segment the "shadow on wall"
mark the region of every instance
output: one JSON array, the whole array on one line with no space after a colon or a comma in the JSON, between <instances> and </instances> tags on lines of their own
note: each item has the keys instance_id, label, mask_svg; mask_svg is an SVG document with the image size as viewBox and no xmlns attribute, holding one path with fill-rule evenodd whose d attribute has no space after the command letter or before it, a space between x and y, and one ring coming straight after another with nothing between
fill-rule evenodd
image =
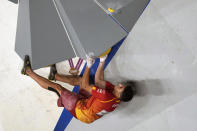
<instances>
[{"instance_id":1,"label":"shadow on wall","mask_svg":"<svg viewBox=\"0 0 197 131\"><path fill-rule=\"evenodd\" d=\"M146 105L149 101L150 100L148 96L163 96L165 94L165 90L161 82L161 80L143 80L141 81L136 81L136 94L133 99L129 102L122 102L120 106L118 107L118 111L120 111L120 114L118 114L122 117L128 117L131 116L127 114L134 114L140 110L144 107L146 106Z\"/></svg>"}]
</instances>

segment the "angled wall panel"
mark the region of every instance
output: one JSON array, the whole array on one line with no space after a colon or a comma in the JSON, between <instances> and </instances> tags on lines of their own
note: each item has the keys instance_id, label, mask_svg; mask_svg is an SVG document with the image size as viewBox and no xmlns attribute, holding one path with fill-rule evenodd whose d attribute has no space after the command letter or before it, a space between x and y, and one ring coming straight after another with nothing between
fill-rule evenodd
<instances>
[{"instance_id":1,"label":"angled wall panel","mask_svg":"<svg viewBox=\"0 0 197 131\"><path fill-rule=\"evenodd\" d=\"M56 2L62 18L66 26L70 26L71 27L67 27L71 37L73 37L73 45L75 46L76 50L79 50L79 53L82 48L86 52L82 54L78 56L84 58L84 54L89 54L87 53L93 52L95 56L99 56L102 53L107 49L111 47L127 35L127 33L97 5L93 0L55 0Z\"/></svg>"},{"instance_id":2,"label":"angled wall panel","mask_svg":"<svg viewBox=\"0 0 197 131\"><path fill-rule=\"evenodd\" d=\"M16 39L16 51L22 59L26 54L30 56L31 60L33 69L36 69L68 59L77 56L85 59L85 54L94 53L94 56L98 56L118 42L125 37L132 28L149 1L147 0L123 0L122 3L118 0L51 0L19 0L19 11L17 32ZM122 4L120 5L115 12L110 15L106 10L112 6L107 3L112 2L115 6L118 2Z\"/></svg>"},{"instance_id":3,"label":"angled wall panel","mask_svg":"<svg viewBox=\"0 0 197 131\"><path fill-rule=\"evenodd\" d=\"M29 5L29 0L20 0L20 2L18 10L18 15L17 28L16 35L15 50L19 56L23 59L24 59L25 54L31 55L30 56L30 58L32 58L31 47L31 37L30 22L30 18L29 14L30 16Z\"/></svg>"},{"instance_id":4,"label":"angled wall panel","mask_svg":"<svg viewBox=\"0 0 197 131\"><path fill-rule=\"evenodd\" d=\"M70 44L69 40L56 10L52 0L21 0L19 4L19 14L17 31L16 50L19 55L20 55L22 59L26 54L30 55L33 69L36 69L65 60L76 56L71 45Z\"/></svg>"},{"instance_id":5,"label":"angled wall panel","mask_svg":"<svg viewBox=\"0 0 197 131\"><path fill-rule=\"evenodd\" d=\"M104 10L108 12L108 8L110 8L114 10L114 13L111 13L111 14L117 22L121 24L121 26L123 26L127 32L130 32L133 27L142 13L145 8L149 2L151 0L96 0L100 5L101 6L102 6Z\"/></svg>"},{"instance_id":6,"label":"angled wall panel","mask_svg":"<svg viewBox=\"0 0 197 131\"><path fill-rule=\"evenodd\" d=\"M32 66L36 67L34 68L39 68L45 66L49 64L53 64L76 56L70 44L70 42L59 17L56 9L54 4L52 0L30 0L30 16L31 26L32 46L32 60L36 64ZM38 62L39 64L38 66L37 64Z\"/></svg>"}]
</instances>

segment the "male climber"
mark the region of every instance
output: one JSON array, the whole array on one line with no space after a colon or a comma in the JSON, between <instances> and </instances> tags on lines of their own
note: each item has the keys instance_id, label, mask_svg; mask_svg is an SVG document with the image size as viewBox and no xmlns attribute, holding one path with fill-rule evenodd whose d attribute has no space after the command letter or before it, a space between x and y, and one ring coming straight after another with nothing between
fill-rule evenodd
<instances>
[{"instance_id":1,"label":"male climber","mask_svg":"<svg viewBox=\"0 0 197 131\"><path fill-rule=\"evenodd\" d=\"M83 77L67 75L68 76L58 74L55 65L51 66L49 77L49 80L42 77L36 74L31 68L29 57L25 55L24 65L22 69L23 74L30 76L33 79L43 88L52 91L56 92L59 98L57 103L59 107L63 107L67 109L74 117L81 121L85 123L91 123L100 118L106 113L114 111L117 106L122 102L128 102L133 98L134 94L134 84L130 84L122 83L114 86L109 82L104 80L104 67L106 56L101 58L100 57L100 62L97 71L95 75L95 85L89 83L89 77L90 69L94 62L93 58L87 56L87 65ZM65 82L73 86L78 85L80 86L80 90L79 94L74 93L64 88L60 85L50 81L51 80L55 80Z\"/></svg>"}]
</instances>

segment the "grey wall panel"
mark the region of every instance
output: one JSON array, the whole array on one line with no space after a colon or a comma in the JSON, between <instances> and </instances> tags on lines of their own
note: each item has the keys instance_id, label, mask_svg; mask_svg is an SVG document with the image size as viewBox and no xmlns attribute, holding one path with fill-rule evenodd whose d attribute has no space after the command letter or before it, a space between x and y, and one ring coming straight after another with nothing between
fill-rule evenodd
<instances>
[{"instance_id":1,"label":"grey wall panel","mask_svg":"<svg viewBox=\"0 0 197 131\"><path fill-rule=\"evenodd\" d=\"M145 8L150 0L132 0L132 2L131 2L127 5L120 9L120 12L116 13L113 15L116 19L118 21L124 26L129 33L139 18Z\"/></svg>"},{"instance_id":2,"label":"grey wall panel","mask_svg":"<svg viewBox=\"0 0 197 131\"><path fill-rule=\"evenodd\" d=\"M133 27L142 13L145 7L146 7L150 0L95 0L106 10L108 10L108 8L111 8L115 10L115 12L111 14L113 15L112 16L128 31L126 32L130 32Z\"/></svg>"},{"instance_id":3,"label":"grey wall panel","mask_svg":"<svg viewBox=\"0 0 197 131\"><path fill-rule=\"evenodd\" d=\"M76 56L69 42L68 38L62 25L62 23L59 17L55 8L52 0L20 0L19 5L19 12L16 39L15 49L19 56L23 59L25 55L29 55L31 60L33 70L34 69L36 69L65 60Z\"/></svg>"},{"instance_id":4,"label":"grey wall panel","mask_svg":"<svg viewBox=\"0 0 197 131\"><path fill-rule=\"evenodd\" d=\"M60 14L60 18L62 19L63 23L64 26L68 36L70 39L70 41L75 50L76 54L82 58L87 54L78 37L78 36L75 31L71 23L71 22L68 17L65 11L63 6L59 0L55 1L54 2L54 3L57 8L58 13Z\"/></svg>"},{"instance_id":5,"label":"grey wall panel","mask_svg":"<svg viewBox=\"0 0 197 131\"><path fill-rule=\"evenodd\" d=\"M62 18L66 24L65 19L69 19L71 25L74 32L74 33L70 35L75 35L75 37L77 37L79 41L78 42L80 43L74 43L76 46L76 48L79 48L78 44L81 44L85 50L86 53L92 52L97 56L99 55L119 41L128 34L116 23L92 0L56 0L56 1L61 3L63 8ZM79 57L85 57L83 56L79 55L81 56ZM63 15L66 14L66 17Z\"/></svg>"},{"instance_id":6,"label":"grey wall panel","mask_svg":"<svg viewBox=\"0 0 197 131\"><path fill-rule=\"evenodd\" d=\"M26 54L30 56L30 58L32 58L31 47L31 36L30 25L29 12L30 14L29 9L29 0L20 0L20 2L18 10L18 15L17 28L16 35L15 50L19 56L23 59L24 59L25 54Z\"/></svg>"},{"instance_id":7,"label":"grey wall panel","mask_svg":"<svg viewBox=\"0 0 197 131\"><path fill-rule=\"evenodd\" d=\"M31 46L32 56L31 54L32 60L32 67L33 69L37 69L46 66L50 64L53 64L76 56L74 53L64 29L55 8L53 3L52 0L30 0L29 6L30 14L30 26L31 42Z\"/></svg>"},{"instance_id":8,"label":"grey wall panel","mask_svg":"<svg viewBox=\"0 0 197 131\"><path fill-rule=\"evenodd\" d=\"M17 32L16 39L16 51L22 59L26 54L30 55L33 69L36 69L68 59L77 56L84 58L87 53L93 52L95 56L99 56L102 53L107 49L111 47L127 35L128 35L126 31L105 12L98 3L93 0L55 0L55 2L52 0L21 0L19 3L19 12ZM113 17L123 25L128 31L132 28L142 12L148 2L148 0L128 0L124 0L126 4L125 4L120 8L120 12L114 12ZM98 0L103 5L104 7L106 1Z\"/></svg>"}]
</instances>

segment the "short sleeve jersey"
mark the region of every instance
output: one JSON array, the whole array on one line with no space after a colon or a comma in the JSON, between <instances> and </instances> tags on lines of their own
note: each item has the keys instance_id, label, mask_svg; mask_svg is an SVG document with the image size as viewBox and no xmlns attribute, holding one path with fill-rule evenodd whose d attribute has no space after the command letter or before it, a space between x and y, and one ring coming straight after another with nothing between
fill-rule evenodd
<instances>
[{"instance_id":1,"label":"short sleeve jersey","mask_svg":"<svg viewBox=\"0 0 197 131\"><path fill-rule=\"evenodd\" d=\"M92 87L92 95L91 97L87 99L83 99L78 101L75 110L77 119L78 119L86 123L90 123L101 117L106 114L115 110L116 107L120 104L120 100L115 97L112 92L113 92L114 88L114 84L113 86L110 82L106 82L106 88L99 88L95 86Z\"/></svg>"}]
</instances>

